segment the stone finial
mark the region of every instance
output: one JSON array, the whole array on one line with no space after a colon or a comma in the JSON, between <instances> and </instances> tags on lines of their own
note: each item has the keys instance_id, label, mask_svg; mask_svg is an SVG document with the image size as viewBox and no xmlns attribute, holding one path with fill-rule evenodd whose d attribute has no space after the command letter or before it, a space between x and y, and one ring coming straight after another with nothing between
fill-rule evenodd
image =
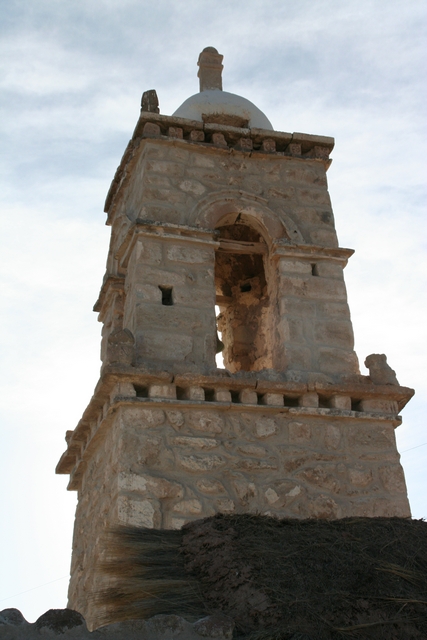
<instances>
[{"instance_id":1,"label":"stone finial","mask_svg":"<svg viewBox=\"0 0 427 640\"><path fill-rule=\"evenodd\" d=\"M155 90L148 90L143 93L141 101L141 110L147 112L160 113L159 108L159 103L157 94Z\"/></svg>"},{"instance_id":2,"label":"stone finial","mask_svg":"<svg viewBox=\"0 0 427 640\"><path fill-rule=\"evenodd\" d=\"M364 364L369 370L371 381L375 384L382 384L399 385L396 376L395 371L388 365L386 356L383 354L372 354L367 356Z\"/></svg>"},{"instance_id":3,"label":"stone finial","mask_svg":"<svg viewBox=\"0 0 427 640\"><path fill-rule=\"evenodd\" d=\"M223 58L214 47L207 47L199 54L198 65L199 67L198 76L200 83L200 92L207 90L222 90L222 71L223 67L222 62Z\"/></svg>"}]
</instances>

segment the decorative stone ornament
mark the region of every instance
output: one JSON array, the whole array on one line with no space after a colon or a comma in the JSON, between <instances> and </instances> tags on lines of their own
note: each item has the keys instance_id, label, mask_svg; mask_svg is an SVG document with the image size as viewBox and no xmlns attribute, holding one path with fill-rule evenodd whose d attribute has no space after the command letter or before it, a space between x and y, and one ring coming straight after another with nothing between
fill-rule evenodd
<instances>
[{"instance_id":1,"label":"decorative stone ornament","mask_svg":"<svg viewBox=\"0 0 427 640\"><path fill-rule=\"evenodd\" d=\"M144 94L143 110L108 193L105 208L112 231L106 273L95 309L103 326L101 352L103 363L99 383L75 431L67 433L67 448L57 466L57 473L70 474L69 489L78 493L68 606L82 613L90 626L97 610L93 595L105 584L97 569L104 556L103 534L118 523L160 528L180 528L186 522L216 513L254 512L294 518L341 518L353 516L410 516L410 510L393 430L402 422L398 414L413 395L413 390L399 385L383 356L368 356L369 377L360 375L343 273L352 250L338 246L326 176L334 141L331 137L275 131L256 105L221 90L222 55L209 46L199 57L200 94L216 95L209 113L194 99L171 117L158 114L153 90ZM217 368L215 357L220 346L225 368ZM267 123L264 128L253 125L256 118Z\"/></svg>"}]
</instances>

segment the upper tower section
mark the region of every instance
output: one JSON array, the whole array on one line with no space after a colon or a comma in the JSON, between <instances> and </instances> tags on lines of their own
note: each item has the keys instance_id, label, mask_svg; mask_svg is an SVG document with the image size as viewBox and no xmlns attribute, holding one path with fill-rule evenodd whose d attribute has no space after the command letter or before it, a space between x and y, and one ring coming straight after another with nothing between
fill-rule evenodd
<instances>
[{"instance_id":1,"label":"upper tower section","mask_svg":"<svg viewBox=\"0 0 427 640\"><path fill-rule=\"evenodd\" d=\"M352 250L339 249L327 186L326 173L334 140L328 137L275 131L265 114L249 100L222 90L222 57L214 47L206 47L198 57L200 92L187 99L171 116L160 115L156 91L144 92L140 118L111 186L106 203L107 221L113 228L105 281L95 308L104 324L102 354L104 365L124 359L133 366L157 370L211 372L216 369L215 353L221 343L215 331L222 333L224 365L230 374L270 370L297 380L311 373L332 377L358 374L358 362L353 350L353 337L342 271Z\"/></svg>"}]
</instances>

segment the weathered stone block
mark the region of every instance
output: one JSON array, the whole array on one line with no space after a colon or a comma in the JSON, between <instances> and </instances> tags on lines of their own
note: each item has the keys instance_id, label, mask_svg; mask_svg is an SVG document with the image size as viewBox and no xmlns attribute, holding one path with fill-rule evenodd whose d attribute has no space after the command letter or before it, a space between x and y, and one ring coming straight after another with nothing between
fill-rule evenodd
<instances>
[{"instance_id":1,"label":"weathered stone block","mask_svg":"<svg viewBox=\"0 0 427 640\"><path fill-rule=\"evenodd\" d=\"M349 396L338 395L334 395L330 398L329 403L331 408L334 408L347 411L351 410L352 403L351 401L351 397Z\"/></svg>"},{"instance_id":2,"label":"weathered stone block","mask_svg":"<svg viewBox=\"0 0 427 640\"><path fill-rule=\"evenodd\" d=\"M211 471L222 467L226 464L224 458L220 456L211 454L209 455L186 455L177 453L177 461L180 467L188 471L199 472Z\"/></svg>"},{"instance_id":3,"label":"weathered stone block","mask_svg":"<svg viewBox=\"0 0 427 640\"><path fill-rule=\"evenodd\" d=\"M153 123L145 123L143 130L143 136L146 137L159 137L161 134L160 126Z\"/></svg>"},{"instance_id":4,"label":"weathered stone block","mask_svg":"<svg viewBox=\"0 0 427 640\"><path fill-rule=\"evenodd\" d=\"M396 401L392 400L382 399L369 398L365 399L362 399L359 404L360 410L364 412L379 413L394 415L398 415L398 405Z\"/></svg>"},{"instance_id":5,"label":"weathered stone block","mask_svg":"<svg viewBox=\"0 0 427 640\"><path fill-rule=\"evenodd\" d=\"M264 417L265 418L257 418L255 424L255 435L259 438L267 438L277 433L279 428L273 419Z\"/></svg>"},{"instance_id":6,"label":"weathered stone block","mask_svg":"<svg viewBox=\"0 0 427 640\"><path fill-rule=\"evenodd\" d=\"M126 496L118 496L117 503L118 515L118 519L121 524L136 526L141 526L151 528L159 528L161 524L161 514L159 505L156 501L151 499L139 500L135 500L131 499Z\"/></svg>"},{"instance_id":7,"label":"weathered stone block","mask_svg":"<svg viewBox=\"0 0 427 640\"><path fill-rule=\"evenodd\" d=\"M248 389L244 389L239 392L239 402L243 404L251 404L256 405L258 402L258 397L256 392L252 390Z\"/></svg>"},{"instance_id":8,"label":"weathered stone block","mask_svg":"<svg viewBox=\"0 0 427 640\"><path fill-rule=\"evenodd\" d=\"M149 386L148 391L148 396L151 398L161 398L176 399L176 386L173 384L154 384Z\"/></svg>"},{"instance_id":9,"label":"weathered stone block","mask_svg":"<svg viewBox=\"0 0 427 640\"><path fill-rule=\"evenodd\" d=\"M183 129L179 127L169 127L168 130L168 136L172 138L181 139L183 138Z\"/></svg>"},{"instance_id":10,"label":"weathered stone block","mask_svg":"<svg viewBox=\"0 0 427 640\"><path fill-rule=\"evenodd\" d=\"M317 342L325 345L329 345L341 348L345 348L352 349L354 344L354 339L352 327L350 321L331 321L317 322L315 325L315 338Z\"/></svg>"},{"instance_id":11,"label":"weathered stone block","mask_svg":"<svg viewBox=\"0 0 427 640\"><path fill-rule=\"evenodd\" d=\"M152 359L171 360L184 360L186 356L192 352L193 340L190 336L163 332L147 331L138 337L138 355Z\"/></svg>"},{"instance_id":12,"label":"weathered stone block","mask_svg":"<svg viewBox=\"0 0 427 640\"><path fill-rule=\"evenodd\" d=\"M231 394L229 390L223 389L216 389L214 392L214 400L217 402L231 402Z\"/></svg>"},{"instance_id":13,"label":"weathered stone block","mask_svg":"<svg viewBox=\"0 0 427 640\"><path fill-rule=\"evenodd\" d=\"M289 423L288 427L289 441L290 444L306 443L311 439L312 435L310 425L306 424L307 423L295 422L294 421Z\"/></svg>"},{"instance_id":14,"label":"weathered stone block","mask_svg":"<svg viewBox=\"0 0 427 640\"><path fill-rule=\"evenodd\" d=\"M188 413L188 422L189 426L196 430L214 434L222 433L224 428L224 421L222 417L215 413L207 411L194 411Z\"/></svg>"},{"instance_id":15,"label":"weathered stone block","mask_svg":"<svg viewBox=\"0 0 427 640\"><path fill-rule=\"evenodd\" d=\"M187 245L173 245L167 248L167 258L174 262L180 262L192 264L198 264L210 262L212 261L212 252L206 249L200 249L193 247L189 244Z\"/></svg>"},{"instance_id":16,"label":"weathered stone block","mask_svg":"<svg viewBox=\"0 0 427 640\"><path fill-rule=\"evenodd\" d=\"M260 404L267 405L274 405L283 406L284 404L284 400L283 395L276 393L266 393L262 395L261 399Z\"/></svg>"},{"instance_id":17,"label":"weathered stone block","mask_svg":"<svg viewBox=\"0 0 427 640\"><path fill-rule=\"evenodd\" d=\"M205 137L205 135L203 131L197 130L191 130L189 138L191 142L203 142Z\"/></svg>"},{"instance_id":18,"label":"weathered stone block","mask_svg":"<svg viewBox=\"0 0 427 640\"><path fill-rule=\"evenodd\" d=\"M224 136L222 133L215 133L213 134L212 135L212 143L216 146L222 147L225 148L228 146Z\"/></svg>"},{"instance_id":19,"label":"weathered stone block","mask_svg":"<svg viewBox=\"0 0 427 640\"><path fill-rule=\"evenodd\" d=\"M183 446L187 447L191 449L200 450L209 450L217 447L219 444L218 440L211 438L205 438L186 436L181 436L172 438L172 443L175 445Z\"/></svg>"},{"instance_id":20,"label":"weathered stone block","mask_svg":"<svg viewBox=\"0 0 427 640\"><path fill-rule=\"evenodd\" d=\"M276 151L276 141L270 138L267 138L262 141L261 150L265 153L275 153Z\"/></svg>"},{"instance_id":21,"label":"weathered stone block","mask_svg":"<svg viewBox=\"0 0 427 640\"><path fill-rule=\"evenodd\" d=\"M205 399L205 392L203 388L198 386L191 386L186 388L185 388L183 392L183 398L186 399L200 401L204 401Z\"/></svg>"}]
</instances>

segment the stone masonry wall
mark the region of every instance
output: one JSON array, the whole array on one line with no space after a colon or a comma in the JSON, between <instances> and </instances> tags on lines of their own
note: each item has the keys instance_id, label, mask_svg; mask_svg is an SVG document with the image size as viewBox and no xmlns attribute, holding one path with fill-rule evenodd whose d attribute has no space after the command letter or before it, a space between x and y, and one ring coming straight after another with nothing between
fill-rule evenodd
<instances>
[{"instance_id":1,"label":"stone masonry wall","mask_svg":"<svg viewBox=\"0 0 427 640\"><path fill-rule=\"evenodd\" d=\"M105 585L105 579L96 571L103 558L103 531L117 523L159 528L180 528L186 522L218 513L249 512L296 518L341 518L351 516L391 516L406 517L410 515L404 478L395 444L393 419L348 412L344 423L343 412L304 407L284 408L255 406L235 407L192 403L155 403L136 398L131 401L121 401L111 416L105 431L105 437L89 460L83 474L76 517L69 605L91 620L93 609L92 595Z\"/></svg>"}]
</instances>

